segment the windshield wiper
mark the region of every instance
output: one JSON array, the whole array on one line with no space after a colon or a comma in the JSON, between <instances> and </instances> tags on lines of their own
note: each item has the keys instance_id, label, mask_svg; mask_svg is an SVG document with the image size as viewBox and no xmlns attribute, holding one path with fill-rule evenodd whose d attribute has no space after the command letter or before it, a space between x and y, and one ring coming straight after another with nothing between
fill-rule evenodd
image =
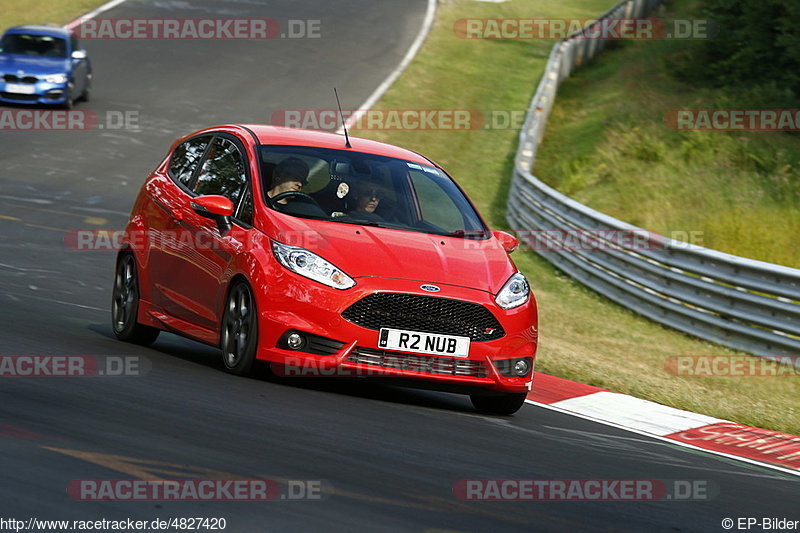
<instances>
[{"instance_id":1,"label":"windshield wiper","mask_svg":"<svg viewBox=\"0 0 800 533\"><path fill-rule=\"evenodd\" d=\"M388 229L405 229L403 230L413 229L405 225L374 221L369 221L353 219L351 221L347 221L347 223L356 224L366 226L383 228Z\"/></svg>"},{"instance_id":2,"label":"windshield wiper","mask_svg":"<svg viewBox=\"0 0 800 533\"><path fill-rule=\"evenodd\" d=\"M443 235L450 237L452 237L481 240L489 237L486 231L468 231L460 229Z\"/></svg>"}]
</instances>

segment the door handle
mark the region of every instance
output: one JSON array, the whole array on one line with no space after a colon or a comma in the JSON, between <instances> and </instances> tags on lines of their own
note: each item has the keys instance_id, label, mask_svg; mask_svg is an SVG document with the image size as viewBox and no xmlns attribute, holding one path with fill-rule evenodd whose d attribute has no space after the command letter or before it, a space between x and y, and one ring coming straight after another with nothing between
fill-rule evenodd
<instances>
[{"instance_id":1,"label":"door handle","mask_svg":"<svg viewBox=\"0 0 800 533\"><path fill-rule=\"evenodd\" d=\"M172 210L171 212L171 216L174 221L179 222L183 220L184 216L182 211L178 210Z\"/></svg>"}]
</instances>

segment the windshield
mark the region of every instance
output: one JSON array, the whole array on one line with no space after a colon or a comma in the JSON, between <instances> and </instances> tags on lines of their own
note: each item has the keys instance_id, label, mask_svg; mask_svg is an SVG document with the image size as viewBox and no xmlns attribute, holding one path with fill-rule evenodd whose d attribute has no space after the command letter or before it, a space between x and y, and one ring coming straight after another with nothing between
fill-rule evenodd
<instances>
[{"instance_id":1,"label":"windshield","mask_svg":"<svg viewBox=\"0 0 800 533\"><path fill-rule=\"evenodd\" d=\"M46 35L16 34L5 34L0 42L0 52L10 54L17 54L21 55L60 58L66 58L66 41L62 38Z\"/></svg>"},{"instance_id":2,"label":"windshield","mask_svg":"<svg viewBox=\"0 0 800 533\"><path fill-rule=\"evenodd\" d=\"M393 158L342 150L287 146L260 146L263 186L266 204L276 210L298 217L319 219L340 223L357 224L468 238L488 238L488 230L465 196L447 175L436 167Z\"/></svg>"}]
</instances>

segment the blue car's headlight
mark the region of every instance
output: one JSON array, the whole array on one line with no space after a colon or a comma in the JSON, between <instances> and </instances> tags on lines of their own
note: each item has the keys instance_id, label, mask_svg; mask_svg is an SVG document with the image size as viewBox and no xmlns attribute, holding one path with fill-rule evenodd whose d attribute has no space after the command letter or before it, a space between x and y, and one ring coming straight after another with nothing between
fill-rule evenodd
<instances>
[{"instance_id":1,"label":"blue car's headlight","mask_svg":"<svg viewBox=\"0 0 800 533\"><path fill-rule=\"evenodd\" d=\"M41 77L42 81L49 83L59 84L68 82L68 78L67 74L52 74L50 75L46 75Z\"/></svg>"},{"instance_id":2,"label":"blue car's headlight","mask_svg":"<svg viewBox=\"0 0 800 533\"><path fill-rule=\"evenodd\" d=\"M341 270L323 258L304 248L282 244L276 241L271 241L274 255L283 266L296 273L334 288L343 290L348 289L355 285L355 281Z\"/></svg>"},{"instance_id":3,"label":"blue car's headlight","mask_svg":"<svg viewBox=\"0 0 800 533\"><path fill-rule=\"evenodd\" d=\"M529 286L525 277L520 273L516 273L510 277L495 298L496 303L502 308L508 310L519 306L527 302L530 294Z\"/></svg>"}]
</instances>

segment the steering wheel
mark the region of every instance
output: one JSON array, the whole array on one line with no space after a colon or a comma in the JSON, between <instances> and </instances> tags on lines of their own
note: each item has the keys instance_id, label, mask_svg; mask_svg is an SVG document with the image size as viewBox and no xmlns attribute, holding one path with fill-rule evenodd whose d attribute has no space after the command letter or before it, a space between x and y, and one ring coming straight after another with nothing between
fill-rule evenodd
<instances>
[{"instance_id":1,"label":"steering wheel","mask_svg":"<svg viewBox=\"0 0 800 533\"><path fill-rule=\"evenodd\" d=\"M320 207L317 201L312 197L308 194L302 191L287 191L278 194L269 199L274 207L278 207L276 205L280 200L288 198L294 198L305 203L309 203L314 205Z\"/></svg>"}]
</instances>

